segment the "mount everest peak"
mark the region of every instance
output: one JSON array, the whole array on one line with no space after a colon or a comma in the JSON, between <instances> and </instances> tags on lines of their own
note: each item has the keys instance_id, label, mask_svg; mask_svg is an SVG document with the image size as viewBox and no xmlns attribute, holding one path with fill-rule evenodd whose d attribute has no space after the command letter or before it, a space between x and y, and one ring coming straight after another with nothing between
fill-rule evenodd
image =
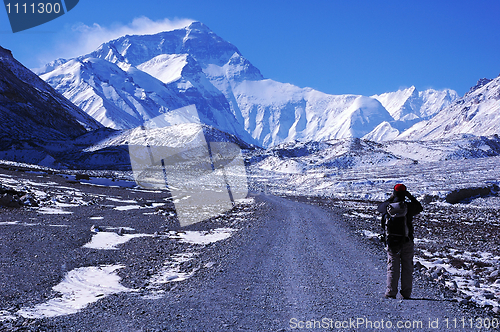
<instances>
[{"instance_id":1,"label":"mount everest peak","mask_svg":"<svg viewBox=\"0 0 500 332\"><path fill-rule=\"evenodd\" d=\"M165 112L192 104L196 105L202 121L208 125L238 136L248 142L254 143L251 136L242 131L226 97L208 79L203 69L211 70L213 66L219 67L229 77L240 76L262 78L260 72L247 61L242 58L236 47L217 36L201 23L195 22L185 28L151 35L124 36L103 44L95 51L87 55L46 66L47 71L40 70L41 77L74 103L107 127L118 129L131 129ZM232 68L223 68L227 63Z\"/></svg>"},{"instance_id":2,"label":"mount everest peak","mask_svg":"<svg viewBox=\"0 0 500 332\"><path fill-rule=\"evenodd\" d=\"M413 86L408 88L369 97L356 95L331 95L309 88L303 88L265 78L235 46L219 37L203 23L194 22L184 28L150 35L128 35L102 44L92 53L68 60L58 59L38 71L41 77L67 98L107 127L129 130L158 115L191 104L196 105L203 123L238 137L244 141L264 147L273 146L284 142L303 141L317 141L349 137L357 137L379 141L423 137L434 137L432 133L418 134L421 130L427 130L432 125L424 125L451 112L459 97L455 91L448 89L419 91ZM477 91L492 82L486 82Z\"/></svg>"}]
</instances>

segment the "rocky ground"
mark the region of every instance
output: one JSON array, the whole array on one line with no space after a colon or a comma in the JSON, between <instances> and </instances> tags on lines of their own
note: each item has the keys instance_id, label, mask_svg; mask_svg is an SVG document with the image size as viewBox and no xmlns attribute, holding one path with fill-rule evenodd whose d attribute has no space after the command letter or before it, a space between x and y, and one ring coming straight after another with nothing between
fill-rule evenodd
<instances>
[{"instance_id":1,"label":"rocky ground","mask_svg":"<svg viewBox=\"0 0 500 332\"><path fill-rule=\"evenodd\" d=\"M4 188L30 195L31 201L19 208L9 207L0 208L0 285L2 292L0 307L0 330L13 331L65 331L65 319L33 317L21 314L64 295L54 289L69 273L83 267L121 266L114 271L124 289L110 293L100 290L92 295L101 301L88 303L89 312L112 312L118 300L128 301L127 293L146 299L162 298L179 287L185 287L193 275L210 277L212 273L223 272L226 254L236 251L234 246L247 242L268 212L252 199L237 205L234 209L219 217L181 229L173 217L172 197L160 191L146 191L128 186L124 180L107 181L105 185L82 183L92 179L89 175L71 175L37 169L3 166L0 172L0 180ZM456 302L474 316L498 318L498 303L500 296L498 273L499 259L499 209L478 209L462 204L452 205L433 202L424 206L424 212L415 219L416 231L416 273L418 283L435 290L442 299ZM364 241L368 241L374 249L383 252L383 247L375 235L380 232L379 216L374 213L378 202L347 201L327 199L320 197L290 197L288 199L336 211L342 211L344 223ZM115 250L91 249L84 247L96 237L96 226L102 233L121 233L121 237L137 235ZM209 235L216 229L234 229L230 241L209 241L205 243L182 241L185 234ZM138 307L126 307L119 309L129 317L145 315ZM90 313L74 319L71 326L78 326L78 319L96 319ZM126 187L109 186L110 182L118 182ZM171 274L162 274L167 267Z\"/></svg>"},{"instance_id":2,"label":"rocky ground","mask_svg":"<svg viewBox=\"0 0 500 332\"><path fill-rule=\"evenodd\" d=\"M418 277L441 289L443 296L464 304L475 306L498 315L500 298L500 210L496 208L478 208L463 204L450 205L434 202L429 204L424 204L424 211L414 219L416 241L415 252L415 272ZM328 200L310 197L308 201L324 206L336 206L346 209L345 215L356 231L383 248L382 244L377 235L381 233L380 216L375 210L379 202Z\"/></svg>"},{"instance_id":3,"label":"rocky ground","mask_svg":"<svg viewBox=\"0 0 500 332\"><path fill-rule=\"evenodd\" d=\"M51 171L10 166L4 166L0 171L1 185L14 197L29 194L32 201L24 204L0 208L0 330L36 330L38 320L23 316L20 310L32 309L55 298L64 298L63 294L53 289L71 272L86 267L96 267L115 266L121 284L129 291L139 292L146 296L156 296L176 286L176 282L207 265L197 257L208 246L217 246L209 240L206 244L187 241L182 241L182 236L188 234L202 236L218 229L239 229L250 223L254 205L249 202L241 202L225 214L200 223L181 228L173 217L174 206L170 195L161 191L146 191L136 188L113 186L113 181L104 185L88 184L89 175L69 175ZM116 246L120 250L84 247L99 235L122 237L127 245ZM97 297L103 296L107 293L101 289L92 289L96 285L84 285L83 289L88 290ZM170 280L153 281L162 278L165 269L171 271ZM186 259L170 259L174 257L186 257ZM127 185L126 181L121 181L121 185Z\"/></svg>"}]
</instances>

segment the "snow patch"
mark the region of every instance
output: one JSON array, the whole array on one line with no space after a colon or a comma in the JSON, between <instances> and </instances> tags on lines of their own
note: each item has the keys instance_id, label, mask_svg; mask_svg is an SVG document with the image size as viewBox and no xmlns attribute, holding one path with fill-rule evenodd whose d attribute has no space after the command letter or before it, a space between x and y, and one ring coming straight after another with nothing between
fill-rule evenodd
<instances>
[{"instance_id":1,"label":"snow patch","mask_svg":"<svg viewBox=\"0 0 500 332\"><path fill-rule=\"evenodd\" d=\"M40 208L39 208L37 212L41 214L73 214L73 212L69 211L65 211L59 208L42 207Z\"/></svg>"},{"instance_id":2,"label":"snow patch","mask_svg":"<svg viewBox=\"0 0 500 332\"><path fill-rule=\"evenodd\" d=\"M366 230L362 230L359 232L368 238L377 238L380 234L372 232L373 231Z\"/></svg>"},{"instance_id":3,"label":"snow patch","mask_svg":"<svg viewBox=\"0 0 500 332\"><path fill-rule=\"evenodd\" d=\"M0 310L0 322L2 322L10 320L16 320L17 318L16 316L12 315L9 311L5 310Z\"/></svg>"},{"instance_id":4,"label":"snow patch","mask_svg":"<svg viewBox=\"0 0 500 332\"><path fill-rule=\"evenodd\" d=\"M179 241L194 244L205 245L226 239L230 237L237 229L225 228L219 228L211 231L190 231L180 232L170 231L169 237L176 239L181 239Z\"/></svg>"},{"instance_id":5,"label":"snow patch","mask_svg":"<svg viewBox=\"0 0 500 332\"><path fill-rule=\"evenodd\" d=\"M138 205L126 205L124 206L118 206L114 207L114 210L122 211L126 211L131 210L145 208Z\"/></svg>"},{"instance_id":6,"label":"snow patch","mask_svg":"<svg viewBox=\"0 0 500 332\"><path fill-rule=\"evenodd\" d=\"M16 314L25 318L36 318L55 317L77 313L82 309L106 296L122 292L128 292L135 291L119 284L120 278L115 271L125 266L119 265L108 265L98 267L83 267L75 269L67 273L62 282L55 286L53 290L59 293L60 297L54 298L44 303L39 304L31 308L21 308Z\"/></svg>"},{"instance_id":7,"label":"snow patch","mask_svg":"<svg viewBox=\"0 0 500 332\"><path fill-rule=\"evenodd\" d=\"M98 232L92 236L92 240L82 247L91 249L114 250L118 250L118 245L125 243L134 238L143 237L150 237L154 235L146 234L127 234L119 235L113 232Z\"/></svg>"},{"instance_id":8,"label":"snow patch","mask_svg":"<svg viewBox=\"0 0 500 332\"><path fill-rule=\"evenodd\" d=\"M128 200L117 198L110 197L106 197L106 199L114 202L127 203L133 203L137 204L137 201L135 200Z\"/></svg>"},{"instance_id":9,"label":"snow patch","mask_svg":"<svg viewBox=\"0 0 500 332\"><path fill-rule=\"evenodd\" d=\"M190 253L186 252L184 253L174 254L170 259L165 262L160 272L151 277L150 284L154 286L149 288L154 288L161 284L186 280L194 274L195 270L188 272L180 272L180 264L191 260L195 257L196 253Z\"/></svg>"}]
</instances>

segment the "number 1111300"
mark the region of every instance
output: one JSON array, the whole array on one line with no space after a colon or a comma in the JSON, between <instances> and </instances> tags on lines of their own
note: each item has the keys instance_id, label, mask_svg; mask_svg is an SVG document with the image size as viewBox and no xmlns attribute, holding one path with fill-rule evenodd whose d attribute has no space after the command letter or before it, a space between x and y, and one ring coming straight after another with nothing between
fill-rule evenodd
<instances>
[{"instance_id":1,"label":"number 1111300","mask_svg":"<svg viewBox=\"0 0 500 332\"><path fill-rule=\"evenodd\" d=\"M6 6L8 14L37 14L35 13L42 14L49 14L53 13L57 14L61 11L61 7L60 3L53 3L55 4L49 3L39 3L37 4L33 3L29 4L23 3L25 4L14 3L16 4L7 3Z\"/></svg>"}]
</instances>

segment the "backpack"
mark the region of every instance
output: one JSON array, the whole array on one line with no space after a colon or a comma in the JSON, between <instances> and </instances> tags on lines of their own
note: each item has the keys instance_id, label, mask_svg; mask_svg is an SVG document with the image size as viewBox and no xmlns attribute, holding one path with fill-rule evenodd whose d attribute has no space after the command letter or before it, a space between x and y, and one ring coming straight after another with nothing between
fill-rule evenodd
<instances>
[{"instance_id":1,"label":"backpack","mask_svg":"<svg viewBox=\"0 0 500 332\"><path fill-rule=\"evenodd\" d=\"M409 232L407 224L407 217L408 209L407 205L404 201L402 202L398 202L390 203L387 207L387 212L385 216L385 229L387 245L392 248L403 244L406 240L408 236Z\"/></svg>"}]
</instances>

